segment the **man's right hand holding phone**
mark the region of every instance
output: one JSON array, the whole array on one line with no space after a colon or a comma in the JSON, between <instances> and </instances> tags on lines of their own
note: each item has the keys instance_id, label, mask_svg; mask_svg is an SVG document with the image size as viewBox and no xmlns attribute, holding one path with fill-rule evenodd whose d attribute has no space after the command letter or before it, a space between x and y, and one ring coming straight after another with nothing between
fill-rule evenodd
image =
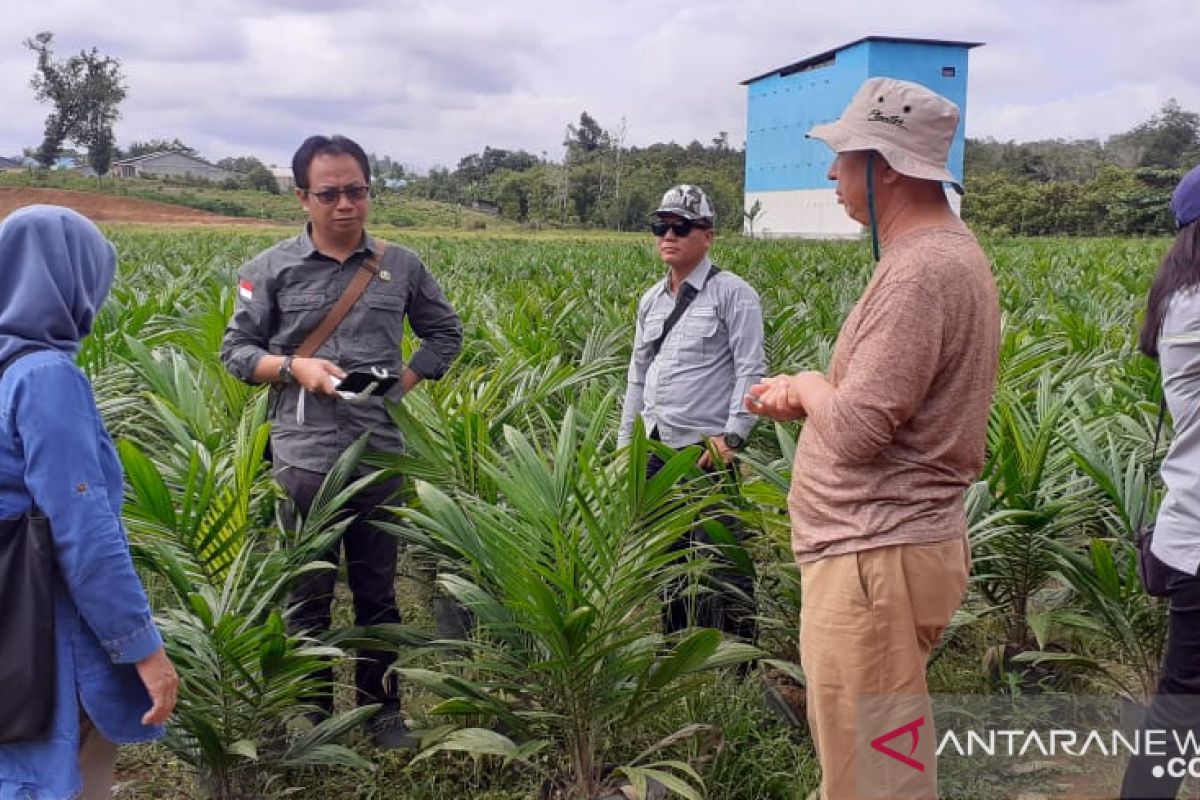
<instances>
[{"instance_id":1,"label":"man's right hand holding phone","mask_svg":"<svg viewBox=\"0 0 1200 800\"><path fill-rule=\"evenodd\" d=\"M295 382L310 393L321 395L336 395L336 383L344 377L345 371L329 360L320 358L306 358L294 357L290 365L291 374Z\"/></svg>"}]
</instances>

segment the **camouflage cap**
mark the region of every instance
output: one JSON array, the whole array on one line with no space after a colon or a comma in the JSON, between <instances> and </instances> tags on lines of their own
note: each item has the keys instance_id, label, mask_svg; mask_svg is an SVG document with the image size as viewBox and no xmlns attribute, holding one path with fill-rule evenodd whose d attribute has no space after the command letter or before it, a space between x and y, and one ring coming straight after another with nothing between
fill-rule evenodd
<instances>
[{"instance_id":1,"label":"camouflage cap","mask_svg":"<svg viewBox=\"0 0 1200 800\"><path fill-rule=\"evenodd\" d=\"M654 213L658 215L673 215L693 221L705 221L711 224L715 219L715 214L711 203L703 190L692 184L681 184L670 189L663 196L659 207Z\"/></svg>"}]
</instances>

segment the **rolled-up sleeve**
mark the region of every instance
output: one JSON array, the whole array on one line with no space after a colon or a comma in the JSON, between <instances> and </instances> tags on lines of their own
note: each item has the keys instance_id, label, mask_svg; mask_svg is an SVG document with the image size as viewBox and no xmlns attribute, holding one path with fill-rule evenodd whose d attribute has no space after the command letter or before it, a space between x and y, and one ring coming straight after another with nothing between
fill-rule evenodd
<instances>
[{"instance_id":1,"label":"rolled-up sleeve","mask_svg":"<svg viewBox=\"0 0 1200 800\"><path fill-rule=\"evenodd\" d=\"M14 414L25 452L25 482L37 506L49 521L60 575L81 614L114 663L133 663L148 657L163 644L152 618L147 596L134 569L122 523L110 496L121 488L107 486L100 452L102 427L88 381L78 369L64 360L37 366L24 375L14 391Z\"/></svg>"},{"instance_id":2,"label":"rolled-up sleeve","mask_svg":"<svg viewBox=\"0 0 1200 800\"><path fill-rule=\"evenodd\" d=\"M816 427L819 436L842 460L854 463L870 462L894 436L896 430L916 413L937 372L942 350L943 318L940 298L913 283L896 283L883 295L886 300L865 308L857 330L854 355L829 400L811 413L807 424Z\"/></svg>"},{"instance_id":3,"label":"rolled-up sleeve","mask_svg":"<svg viewBox=\"0 0 1200 800\"><path fill-rule=\"evenodd\" d=\"M408 367L425 379L438 380L444 375L462 348L463 332L461 321L436 280L424 265L418 261L407 308L408 319L413 331L421 339L421 344L408 363Z\"/></svg>"},{"instance_id":4,"label":"rolled-up sleeve","mask_svg":"<svg viewBox=\"0 0 1200 800\"><path fill-rule=\"evenodd\" d=\"M271 308L270 299L272 295L271 277L266 256L261 256L243 265L238 274L238 287L234 313L225 331L220 350L220 357L227 370L242 381L253 382L253 374L258 361L268 353L266 347L269 340Z\"/></svg>"},{"instance_id":5,"label":"rolled-up sleeve","mask_svg":"<svg viewBox=\"0 0 1200 800\"><path fill-rule=\"evenodd\" d=\"M729 298L725 318L729 333L729 343L734 363L735 379L729 403L726 431L735 433L746 439L758 418L745 409L743 399L750 387L761 381L765 373L763 317L760 298L755 290L747 285L741 285Z\"/></svg>"}]
</instances>

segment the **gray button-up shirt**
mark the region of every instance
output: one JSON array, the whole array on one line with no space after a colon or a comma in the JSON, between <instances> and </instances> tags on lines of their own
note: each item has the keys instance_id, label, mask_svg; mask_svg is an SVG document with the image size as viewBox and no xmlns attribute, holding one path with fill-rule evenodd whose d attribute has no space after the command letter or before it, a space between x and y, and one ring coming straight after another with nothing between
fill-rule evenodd
<instances>
[{"instance_id":1,"label":"gray button-up shirt","mask_svg":"<svg viewBox=\"0 0 1200 800\"><path fill-rule=\"evenodd\" d=\"M343 293L361 263L376 251L375 239L366 234L358 250L344 264L318 251L307 230L263 252L239 269L238 301L221 345L221 359L232 374L250 383L257 362L266 354L292 354ZM389 243L379 266L379 272L330 337L319 348L314 356L330 360L347 372L377 365L398 373L403 367L401 351L405 317L422 342L407 365L425 379L440 379L462 347L462 323L434 278L412 250ZM403 449L403 438L386 411L383 396L349 404L330 396L305 393L303 424L296 417L302 389L296 384L275 384L271 390L272 452L276 463L325 473L344 449L364 433L370 431L369 449L398 452ZM398 383L387 398L399 401L402 391Z\"/></svg>"},{"instance_id":2,"label":"gray button-up shirt","mask_svg":"<svg viewBox=\"0 0 1200 800\"><path fill-rule=\"evenodd\" d=\"M743 408L743 395L764 376L762 304L756 291L739 277L723 270L708 279L711 262L706 256L684 280L698 289L696 297L664 341L659 355L654 359L651 345L659 336L675 304L675 294L670 292L669 277L651 287L639 301L634 344L618 440L620 446L629 443L636 417L641 414L648 433L656 427L663 442L675 449L700 442L707 437L732 432L746 438L757 419Z\"/></svg>"}]
</instances>

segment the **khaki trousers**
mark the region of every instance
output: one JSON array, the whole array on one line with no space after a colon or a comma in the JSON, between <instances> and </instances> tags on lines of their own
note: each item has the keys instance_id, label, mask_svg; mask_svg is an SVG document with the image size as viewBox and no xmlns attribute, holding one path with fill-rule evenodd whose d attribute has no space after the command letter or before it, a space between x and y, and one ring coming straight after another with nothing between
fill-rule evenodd
<instances>
[{"instance_id":1,"label":"khaki trousers","mask_svg":"<svg viewBox=\"0 0 1200 800\"><path fill-rule=\"evenodd\" d=\"M87 716L81 712L80 729L80 768L82 773L83 787L78 800L107 800L111 799L117 753L117 745L106 739L96 728Z\"/></svg>"},{"instance_id":2,"label":"khaki trousers","mask_svg":"<svg viewBox=\"0 0 1200 800\"><path fill-rule=\"evenodd\" d=\"M925 673L928 657L962 600L969 570L969 551L965 538L940 543L892 546L831 557L802 565L801 660L807 682L807 716L822 770L820 797L824 800L936 799L936 741Z\"/></svg>"}]
</instances>

